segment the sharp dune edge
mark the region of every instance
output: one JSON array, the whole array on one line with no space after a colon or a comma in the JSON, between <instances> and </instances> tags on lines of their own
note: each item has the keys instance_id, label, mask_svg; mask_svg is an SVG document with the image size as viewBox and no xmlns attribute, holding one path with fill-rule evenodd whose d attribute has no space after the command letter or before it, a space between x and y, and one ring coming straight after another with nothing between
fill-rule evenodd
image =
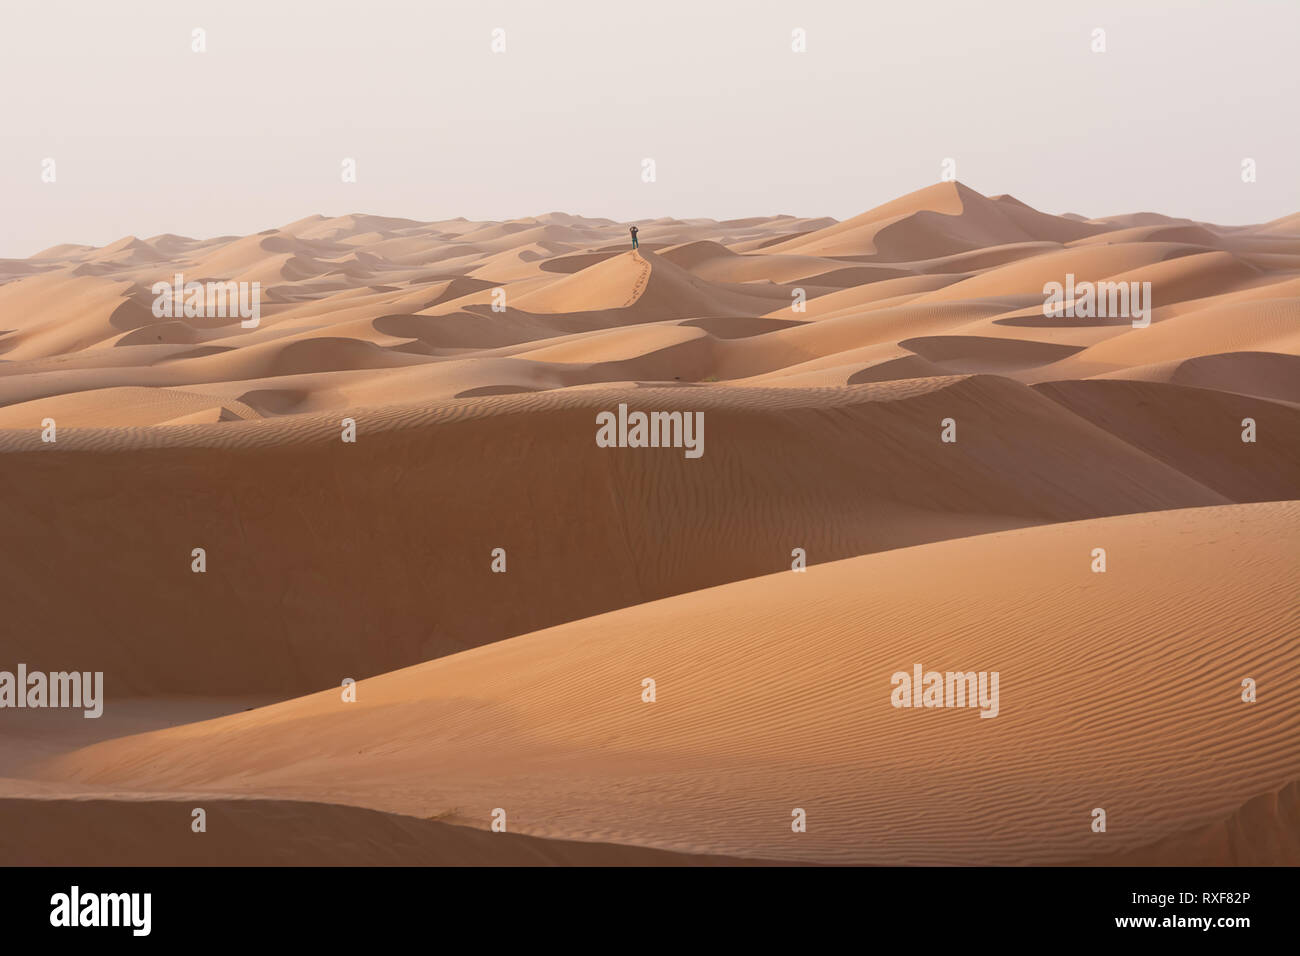
<instances>
[{"instance_id":1,"label":"sharp dune edge","mask_svg":"<svg viewBox=\"0 0 1300 956\"><path fill-rule=\"evenodd\" d=\"M625 224L555 213L502 223L315 216L247 237L127 237L101 249L68 243L0 266L0 586L8 622L0 668L104 671L105 717L0 709L0 862L86 864L1246 864L1300 864L1300 219L1229 228L1148 214L1084 220L944 182L843 221L789 217L644 221L633 253ZM928 670L999 670L1001 711L894 709L889 677L920 662ZM618 408L704 413L704 453L596 446L596 414ZM1150 282L1150 321L1043 315L1044 285L1073 280ZM153 284L184 281L260 283L260 318L155 315ZM192 805L209 807L209 835L188 840ZM485 833L494 807L508 808L509 834ZM492 548L507 549L508 573L490 572ZM791 808L807 809L808 832L791 833ZM343 677L358 679L356 704L339 700ZM1107 833L1090 832L1092 808L1107 808ZM808 572L791 574L792 548L807 549ZM1259 701L1241 702L1242 678L1259 681ZM207 549L207 573L190 572L192 548ZM1107 573L1090 570L1095 547L1107 549ZM343 418L356 421L356 443L340 441ZM645 677L657 682L655 703L640 700Z\"/></svg>"}]
</instances>

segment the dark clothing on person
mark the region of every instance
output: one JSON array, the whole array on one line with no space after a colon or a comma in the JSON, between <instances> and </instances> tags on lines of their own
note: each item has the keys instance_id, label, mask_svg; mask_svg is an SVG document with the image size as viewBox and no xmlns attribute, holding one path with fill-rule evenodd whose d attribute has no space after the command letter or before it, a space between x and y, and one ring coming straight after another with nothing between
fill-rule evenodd
<instances>
[{"instance_id":1,"label":"dark clothing on person","mask_svg":"<svg viewBox=\"0 0 1300 956\"><path fill-rule=\"evenodd\" d=\"M637 236L638 232L638 228L634 226L630 228L632 247L634 250L638 248L638 240Z\"/></svg>"}]
</instances>

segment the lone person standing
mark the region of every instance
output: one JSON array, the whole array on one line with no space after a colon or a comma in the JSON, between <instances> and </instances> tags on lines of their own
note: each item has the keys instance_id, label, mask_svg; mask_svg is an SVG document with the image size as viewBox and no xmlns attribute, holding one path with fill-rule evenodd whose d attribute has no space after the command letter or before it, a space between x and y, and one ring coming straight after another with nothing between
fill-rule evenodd
<instances>
[{"instance_id":1,"label":"lone person standing","mask_svg":"<svg viewBox=\"0 0 1300 956\"><path fill-rule=\"evenodd\" d=\"M633 250L638 249L638 240L637 236L638 232L638 227L634 225L630 228L632 246Z\"/></svg>"}]
</instances>

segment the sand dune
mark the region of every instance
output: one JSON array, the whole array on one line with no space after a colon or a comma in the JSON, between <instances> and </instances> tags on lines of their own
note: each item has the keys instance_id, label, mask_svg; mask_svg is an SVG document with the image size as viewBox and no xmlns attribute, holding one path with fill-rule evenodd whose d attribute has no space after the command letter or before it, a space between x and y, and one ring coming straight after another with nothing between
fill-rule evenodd
<instances>
[{"instance_id":1,"label":"sand dune","mask_svg":"<svg viewBox=\"0 0 1300 956\"><path fill-rule=\"evenodd\" d=\"M305 692L552 624L788 567L794 546L825 560L1006 527L1232 501L1022 385L993 377L957 377L824 389L574 389L357 412L358 443L343 444L337 417L170 427L164 430L68 429L51 448L29 430L0 433L11 467L1 477L0 515L20 548L1 556L0 593L13 608L11 650L36 665L76 656L133 692ZM595 413L620 403L704 412L706 453L695 461L668 447L635 459L595 445ZM305 395L252 390L211 403L238 412L292 412ZM66 581L58 601L20 597L54 574ZM508 573L491 574L491 552L501 546L508 554ZM958 444L939 440L944 417L958 421ZM206 548L209 571L191 573L191 550ZM78 635L100 632L108 620L114 638L87 644ZM154 413L172 419L191 410L174 403ZM38 496L60 502L58 509L31 509Z\"/></svg>"},{"instance_id":2,"label":"sand dune","mask_svg":"<svg viewBox=\"0 0 1300 956\"><path fill-rule=\"evenodd\" d=\"M839 223L781 216L727 221L661 219L643 225L643 251L629 253L624 224L559 214L495 223L454 220L429 223L371 216L313 217L248 237L123 239L101 249L72 245L54 247L29 261L44 271L0 282L0 405L11 406L78 391L144 388L197 389L285 376L311 376L324 392L298 405L301 412L332 406L343 390L322 373L463 361L480 353L523 345L544 371L484 362L477 374L430 372L427 398L438 401L464 393L583 385L598 381L727 381L774 375L812 361L844 372L821 380L840 383L878 376L993 371L1031 382L1095 377L1243 350L1296 354L1294 310L1300 278L1300 237L1290 216L1256 228L1223 228L1150 214L1089 220L1045 215L1008 196L987 198L959 183L941 183ZM750 320L761 316L828 329L754 328L751 341L696 348L681 366L648 357L641 369L600 353L612 328L645 323ZM1079 281L1150 281L1155 312L1151 329L1130 329L1125 319L1043 317L1043 285L1069 272ZM194 281L262 282L263 312L259 328L245 329L231 318L153 318L150 287L179 273ZM886 367L853 357L868 347L916 341L930 362L934 335L1006 340L1006 355L926 366L917 361ZM591 334L587 347L565 341L559 353L580 352L582 371L549 360L538 342ZM94 423L113 424L114 393L101 393ZM392 396L397 403L419 400L405 385ZM135 360L106 354L110 347L135 350ZM1047 356L1059 345L1058 359L1045 364L1024 356ZM137 413L124 408L119 425L136 424ZM161 360L144 346L172 346ZM25 427L10 414L6 427Z\"/></svg>"},{"instance_id":3,"label":"sand dune","mask_svg":"<svg viewBox=\"0 0 1300 956\"><path fill-rule=\"evenodd\" d=\"M886 261L905 261L947 255L989 245L1030 240L1065 242L1102 231L1101 227L1045 215L1009 197L991 200L957 182L934 185L840 223L772 247L770 252L799 251L805 254L841 256L871 256Z\"/></svg>"},{"instance_id":4,"label":"sand dune","mask_svg":"<svg viewBox=\"0 0 1300 956\"><path fill-rule=\"evenodd\" d=\"M1038 390L1086 419L1236 502L1285 499L1300 488L1300 407L1215 390L1154 382L1111 380L1048 383ZM1256 441L1242 442L1242 435L1247 418L1255 423Z\"/></svg>"},{"instance_id":5,"label":"sand dune","mask_svg":"<svg viewBox=\"0 0 1300 956\"><path fill-rule=\"evenodd\" d=\"M66 243L0 266L0 586L7 617L0 666L104 671L111 713L95 732L0 709L0 862L487 864L883 863L1298 864L1297 537L1300 512L1300 217L1229 227L1154 213L1058 216L946 181L848 218L642 219L633 252L626 223L555 212L498 222L317 214L245 237L127 236L102 248ZM889 675L914 664L1000 671L1004 697L999 718L890 708ZM616 408L703 415L703 450L599 447L596 415ZM1068 282L1150 284L1145 315L1045 314L1046 286ZM153 289L176 278L259 291L255 321L228 309L164 310ZM209 842L191 841L186 808L199 798L213 811ZM482 832L498 806L509 807L509 833ZM1259 680L1258 703L1240 701L1241 678ZM340 702L343 678L360 680L356 705ZM808 833L791 832L792 808L808 810ZM658 680L658 701L641 703L642 678ZM1111 815L1105 835L1088 826L1097 806ZM1107 573L1091 572L1094 547L1108 549Z\"/></svg>"},{"instance_id":6,"label":"sand dune","mask_svg":"<svg viewBox=\"0 0 1300 956\"><path fill-rule=\"evenodd\" d=\"M1053 863L1085 861L1146 848L1145 863L1163 860L1162 840L1189 827L1222 824L1243 805L1300 777L1295 539L1300 529L1300 504L1290 502L1130 516L1000 533L845 560L650 603L503 642L359 683L355 706L332 691L220 719L100 744L47 762L40 773L94 788L273 794L424 816L455 810L457 818L484 827L493 807L506 807L519 833L765 858L870 863ZM911 711L890 706L890 675L919 661L928 668L999 670L1000 714L986 721L975 710ZM1258 679L1263 697L1253 705L1239 699L1242 677ZM1105 835L1090 831L1091 811L1100 805L1112 821ZM1091 573L1091 548L1108 550L1108 573ZM790 832L792 807L808 811L808 833ZM657 682L657 701L640 700L645 676Z\"/></svg>"}]
</instances>

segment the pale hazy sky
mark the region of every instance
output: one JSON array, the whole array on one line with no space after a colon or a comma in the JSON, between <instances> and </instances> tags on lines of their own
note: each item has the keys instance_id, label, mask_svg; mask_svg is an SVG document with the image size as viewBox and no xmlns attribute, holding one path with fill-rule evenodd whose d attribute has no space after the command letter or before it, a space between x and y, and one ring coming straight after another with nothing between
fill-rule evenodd
<instances>
[{"instance_id":1,"label":"pale hazy sky","mask_svg":"<svg viewBox=\"0 0 1300 956\"><path fill-rule=\"evenodd\" d=\"M209 0L3 0L0 4L0 75L4 90L0 185L0 256L25 256L60 242L106 243L123 236L248 234L314 214L366 212L423 219L520 217L555 210L622 220L663 216L732 218L781 213L844 218L940 179L942 159L953 157L959 180L986 194L1008 192L1044 211L1100 215L1146 210L1228 224L1260 222L1300 210L1300 0L1003 0L890 0L463 0ZM358 182L341 183L342 158L356 158ZM791 52L791 30L807 30L807 53ZM206 29L207 52L191 53L191 30ZM656 160L657 182L641 182L642 158ZM1244 157L1257 161L1257 182L1241 182ZM506 30L506 53L490 51L494 27ZM56 183L41 182L42 159L55 159ZM1090 51L1096 27L1106 30L1106 53Z\"/></svg>"}]
</instances>

